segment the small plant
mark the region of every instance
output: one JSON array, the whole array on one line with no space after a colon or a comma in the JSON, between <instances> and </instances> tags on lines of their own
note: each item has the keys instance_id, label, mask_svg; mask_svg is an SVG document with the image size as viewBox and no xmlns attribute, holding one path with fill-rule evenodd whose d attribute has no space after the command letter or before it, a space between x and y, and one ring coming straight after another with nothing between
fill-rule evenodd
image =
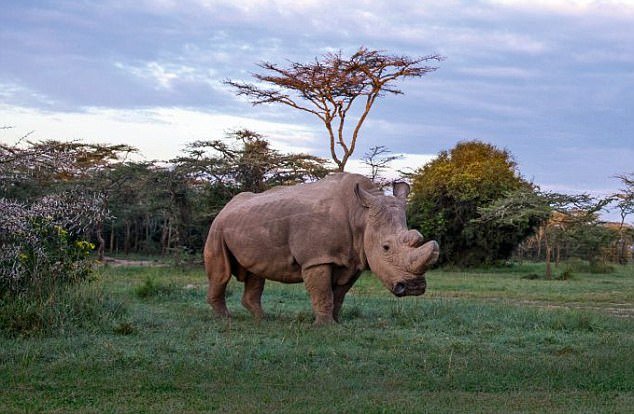
<instances>
[{"instance_id":1,"label":"small plant","mask_svg":"<svg viewBox=\"0 0 634 414\"><path fill-rule=\"evenodd\" d=\"M574 277L572 269L569 267L568 267L562 271L560 275L556 277L556 279L561 280L569 280Z\"/></svg>"},{"instance_id":2,"label":"small plant","mask_svg":"<svg viewBox=\"0 0 634 414\"><path fill-rule=\"evenodd\" d=\"M147 298L162 295L167 295L172 293L176 290L173 286L169 285L165 285L158 282L152 277L147 277L141 285L137 286L134 290L135 295L140 298Z\"/></svg>"},{"instance_id":3,"label":"small plant","mask_svg":"<svg viewBox=\"0 0 634 414\"><path fill-rule=\"evenodd\" d=\"M555 280L562 281L569 280L574 278L573 267L568 266L558 275L555 276L550 279L544 274L540 274L533 272L521 276L521 279L528 280Z\"/></svg>"},{"instance_id":4,"label":"small plant","mask_svg":"<svg viewBox=\"0 0 634 414\"><path fill-rule=\"evenodd\" d=\"M135 330L134 326L129 322L121 322L119 323L113 327L113 332L118 335L122 335L125 336L133 334Z\"/></svg>"}]
</instances>

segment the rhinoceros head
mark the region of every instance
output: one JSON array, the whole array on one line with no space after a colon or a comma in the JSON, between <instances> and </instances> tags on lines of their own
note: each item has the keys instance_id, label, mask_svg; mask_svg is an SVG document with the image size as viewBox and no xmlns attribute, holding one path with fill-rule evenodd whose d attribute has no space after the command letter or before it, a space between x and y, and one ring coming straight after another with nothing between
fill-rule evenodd
<instances>
[{"instance_id":1,"label":"rhinoceros head","mask_svg":"<svg viewBox=\"0 0 634 414\"><path fill-rule=\"evenodd\" d=\"M364 237L364 249L370 269L375 273L386 287L396 296L417 295L423 294L426 289L425 271L438 260L439 248L437 241L424 242L423 236L417 230L408 230L406 222L406 199L410 189L409 185L405 183L395 183L393 191L394 197L372 192L365 190L357 184L355 188L355 192L362 206L367 209Z\"/></svg>"}]
</instances>

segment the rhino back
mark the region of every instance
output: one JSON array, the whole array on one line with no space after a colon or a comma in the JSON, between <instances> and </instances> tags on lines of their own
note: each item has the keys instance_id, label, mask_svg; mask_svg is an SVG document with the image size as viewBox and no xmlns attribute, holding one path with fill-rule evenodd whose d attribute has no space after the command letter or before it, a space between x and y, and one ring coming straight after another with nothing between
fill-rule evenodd
<instances>
[{"instance_id":1,"label":"rhino back","mask_svg":"<svg viewBox=\"0 0 634 414\"><path fill-rule=\"evenodd\" d=\"M361 234L355 217L360 209L353 190L355 182L361 181L365 187L371 187L364 177L350 174L337 174L315 183L297 185L292 187L279 187L260 194L244 193L237 196L226 206L213 223L217 231L221 231L226 244L238 263L253 273L272 279L289 282L301 281L300 269L329 262L342 267L359 267L363 261Z\"/></svg>"}]
</instances>

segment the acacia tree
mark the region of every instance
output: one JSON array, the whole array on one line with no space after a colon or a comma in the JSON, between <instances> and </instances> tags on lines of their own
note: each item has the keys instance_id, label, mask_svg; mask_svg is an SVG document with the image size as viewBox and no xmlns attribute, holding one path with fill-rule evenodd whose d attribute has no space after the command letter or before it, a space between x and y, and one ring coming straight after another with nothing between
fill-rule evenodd
<instances>
[{"instance_id":1,"label":"acacia tree","mask_svg":"<svg viewBox=\"0 0 634 414\"><path fill-rule=\"evenodd\" d=\"M524 187L506 193L504 197L499 198L488 205L478 209L479 216L472 222L479 224L492 225L508 232L512 229L521 229L525 237L536 231L538 235L538 243L544 243L546 268L545 277L550 280L552 276L551 262L555 251L555 263L559 263L559 254L561 246L567 239L575 239L576 246L585 248L587 258L592 263L596 258L606 233L603 228L597 225L597 213L610 201L606 199L596 199L586 194L572 195L540 191L529 187Z\"/></svg>"},{"instance_id":2,"label":"acacia tree","mask_svg":"<svg viewBox=\"0 0 634 414\"><path fill-rule=\"evenodd\" d=\"M627 259L626 248L625 225L625 221L628 216L634 213L634 174L626 175L624 174L615 176L622 182L624 186L619 193L614 194L612 197L621 219L619 225L618 258L619 262L625 263Z\"/></svg>"},{"instance_id":3,"label":"acacia tree","mask_svg":"<svg viewBox=\"0 0 634 414\"><path fill-rule=\"evenodd\" d=\"M380 176L381 172L388 168L391 162L404 158L401 154L391 155L387 155L392 152L386 147L381 145L379 146L373 146L369 148L368 152L365 153L361 161L370 168L370 174L369 178L383 187L387 185L388 181Z\"/></svg>"},{"instance_id":4,"label":"acacia tree","mask_svg":"<svg viewBox=\"0 0 634 414\"><path fill-rule=\"evenodd\" d=\"M253 105L269 103L280 103L314 115L323 123L328 133L330 154L339 171L344 171L347 162L354 152L360 130L376 99L387 94L402 94L402 91L394 86L395 81L402 79L420 77L438 68L426 64L432 61L440 61L442 57L436 54L415 58L387 54L362 47L349 58L343 56L341 51L334 53L328 53L310 63L291 62L285 67L269 62L263 62L258 64L266 73L253 75L257 80L274 87L268 88L257 84L227 80L226 84L234 88L238 94L248 97ZM351 133L346 127L347 117L355 111L359 102L357 116L353 117Z\"/></svg>"},{"instance_id":5,"label":"acacia tree","mask_svg":"<svg viewBox=\"0 0 634 414\"><path fill-rule=\"evenodd\" d=\"M186 155L171 161L185 174L202 182L219 183L231 190L230 197L240 191L261 192L275 185L285 185L314 180L325 176L329 171L324 166L326 160L307 154L297 153L283 154L270 147L269 141L259 133L246 129L229 132L226 138L236 140L239 145L232 145L220 140L204 141L196 141L190 144L185 151Z\"/></svg>"}]
</instances>

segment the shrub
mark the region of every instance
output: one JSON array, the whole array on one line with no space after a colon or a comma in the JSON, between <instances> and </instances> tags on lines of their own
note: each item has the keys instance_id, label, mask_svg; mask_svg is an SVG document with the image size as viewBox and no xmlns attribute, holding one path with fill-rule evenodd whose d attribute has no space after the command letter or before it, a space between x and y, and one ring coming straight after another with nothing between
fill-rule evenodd
<instances>
[{"instance_id":1,"label":"shrub","mask_svg":"<svg viewBox=\"0 0 634 414\"><path fill-rule=\"evenodd\" d=\"M94 245L82 238L93 223L106 217L100 197L90 197L82 193L69 191L64 194L44 197L31 205L0 199L0 288L0 303L3 310L0 320L0 330L11 335L39 332L51 332L57 329L66 330L70 325L79 326L102 318L105 301L96 291L87 295L85 290L71 288L88 279L92 272L94 260L89 256Z\"/></svg>"},{"instance_id":2,"label":"shrub","mask_svg":"<svg viewBox=\"0 0 634 414\"><path fill-rule=\"evenodd\" d=\"M140 285L135 288L134 291L137 297L142 298L148 298L156 296L164 296L169 295L175 292L174 286L170 285L165 285L156 281L153 277L149 277L144 280L143 284Z\"/></svg>"},{"instance_id":3,"label":"shrub","mask_svg":"<svg viewBox=\"0 0 634 414\"><path fill-rule=\"evenodd\" d=\"M492 145L478 141L459 142L452 150L440 152L436 158L419 169L412 176L412 194L408 210L408 221L411 226L420 230L425 236L438 241L441 247L439 263L470 267L496 263L508 259L517 245L534 231L535 226L543 219L541 212L524 210L521 219L505 222L481 220L482 210L506 198L508 194L533 195L534 187L519 175L511 154Z\"/></svg>"},{"instance_id":4,"label":"shrub","mask_svg":"<svg viewBox=\"0 0 634 414\"><path fill-rule=\"evenodd\" d=\"M78 194L69 193L62 196L48 196L29 206L21 203L0 199L0 209L3 213L0 217L0 297L24 294L45 293L55 287L75 283L86 279L91 272L93 262L88 255L95 246L81 238L96 217L104 215L98 198L81 198Z\"/></svg>"}]
</instances>

